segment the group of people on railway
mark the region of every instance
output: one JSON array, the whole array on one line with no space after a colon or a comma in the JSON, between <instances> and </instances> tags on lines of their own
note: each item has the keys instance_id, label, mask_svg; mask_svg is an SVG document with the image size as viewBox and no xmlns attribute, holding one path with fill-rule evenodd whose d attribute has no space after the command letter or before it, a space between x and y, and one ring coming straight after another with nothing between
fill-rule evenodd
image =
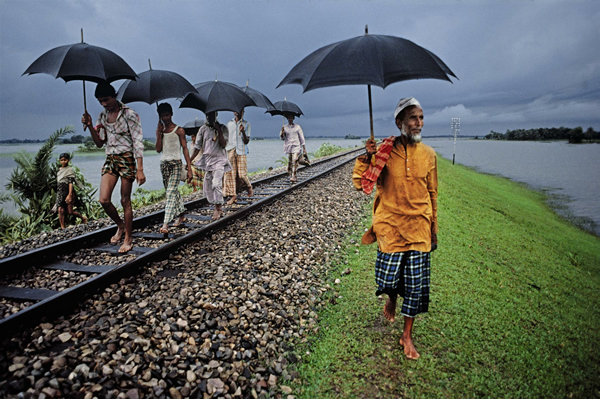
<instances>
[{"instance_id":1,"label":"group of people on railway","mask_svg":"<svg viewBox=\"0 0 600 399\"><path fill-rule=\"evenodd\" d=\"M379 243L375 265L376 295L386 294L388 298L383 309L383 316L391 322L395 321L398 295L404 298L400 312L404 317L404 327L400 342L408 359L418 359L420 355L414 346L412 333L415 317L429 310L431 252L437 248L438 225L437 220L437 158L434 150L421 142L421 132L424 120L423 109L415 98L404 98L399 101L394 113L395 124L401 135L388 137L378 147L372 138L365 143L366 154L357 158L352 175L354 187L370 195L376 186L373 210L372 225L362 238L362 244ZM159 122L156 131L156 150L161 153L161 171L167 195L164 223L160 231L167 234L169 221L176 219L174 226L185 221L185 210L177 186L182 177L191 182L198 168L204 171L203 191L209 202L214 205L213 221L223 214L224 195L231 197L228 204L236 202L238 192L244 187L252 197L252 186L247 176L247 147L250 137L250 125L243 117L243 110L234 114L234 118L225 125L217 122L217 112L206 113L206 122L196 132L191 155L186 146L185 131L172 121L173 111L168 103L158 105ZM103 167L100 191L100 201L107 214L117 223L117 232L110 240L114 243L119 242L124 234L124 241L118 251L126 252L132 249L132 211L130 198L133 181L144 184L142 132L139 116L124 104L117 100L114 88L108 83L99 83L96 89L95 96L104 108L94 125L89 114L85 113L81 119L98 147L106 145L106 161ZM302 152L306 154L305 141L301 127L294 123L294 115L286 115L288 123L281 128L280 137L285 140L284 150L289 156L288 170L291 183L297 180L297 161ZM119 177L121 181L121 201L125 219L121 219L110 198ZM181 152L186 162L185 171L181 161Z\"/></svg>"},{"instance_id":2,"label":"group of people on railway","mask_svg":"<svg viewBox=\"0 0 600 399\"><path fill-rule=\"evenodd\" d=\"M188 150L185 130L173 122L173 109L168 103L160 103L157 108L159 119L156 131L156 150L161 154L160 169L166 193L165 214L163 224L159 231L164 234L169 233L169 223L173 221L173 226L180 226L185 220L185 209L178 187L181 180L191 183L195 192L201 185L208 202L214 206L213 221L223 216L224 197L229 197L228 205L234 204L240 191L247 190L248 196L253 197L253 189L247 173L247 158L251 124L243 118L244 109L234 113L234 117L226 125L217 121L218 112L206 112L206 122L200 127L191 132L192 142ZM124 239L118 251L124 253L133 249L132 234L133 213L131 203L131 193L134 180L141 186L146 180L143 165L143 137L140 119L137 113L117 99L114 87L108 83L99 83L96 88L95 96L104 109L93 124L90 115L86 112L82 117L82 122L89 131L97 147L105 146L106 160L103 166L100 187L99 201L106 213L117 224L117 231L110 241L115 244ZM302 151L306 154L305 141L302 130L294 121L294 114L285 114L289 124L282 127L280 137L285 140L284 151L289 157L288 170L291 182L297 182L298 161ZM119 179L121 180L121 204L123 208L123 220L111 200L112 194ZM181 153L186 163L182 164Z\"/></svg>"}]
</instances>

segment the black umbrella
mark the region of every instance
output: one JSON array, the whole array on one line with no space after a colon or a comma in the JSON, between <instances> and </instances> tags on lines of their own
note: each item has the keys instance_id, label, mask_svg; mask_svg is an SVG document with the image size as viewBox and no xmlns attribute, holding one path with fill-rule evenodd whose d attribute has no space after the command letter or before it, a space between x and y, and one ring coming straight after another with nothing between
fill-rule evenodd
<instances>
[{"instance_id":1,"label":"black umbrella","mask_svg":"<svg viewBox=\"0 0 600 399\"><path fill-rule=\"evenodd\" d=\"M183 97L188 93L197 91L190 82L180 75L174 72L165 70L153 70L149 59L149 70L144 72L140 73L137 80L124 82L119 89L117 93L117 98L125 103L140 101L150 104L166 99Z\"/></svg>"},{"instance_id":2,"label":"black umbrella","mask_svg":"<svg viewBox=\"0 0 600 399\"><path fill-rule=\"evenodd\" d=\"M285 101L279 101L274 104L274 110L267 110L266 112L270 113L272 116L279 115L285 115L290 113L298 117L303 114L299 106L292 102L284 100Z\"/></svg>"},{"instance_id":3,"label":"black umbrella","mask_svg":"<svg viewBox=\"0 0 600 399\"><path fill-rule=\"evenodd\" d=\"M267 111L275 109L274 105L268 97L262 93L248 86L249 82L248 80L245 87L239 87L249 96L253 99L256 104L256 106L267 109Z\"/></svg>"},{"instance_id":4,"label":"black umbrella","mask_svg":"<svg viewBox=\"0 0 600 399\"><path fill-rule=\"evenodd\" d=\"M131 67L118 55L106 49L88 44L83 42L83 30L81 30L81 43L62 46L49 50L33 62L23 74L45 73L66 81L83 80L84 109L87 113L85 89L85 81L92 81L98 83L103 81L110 82L122 79L129 79L134 80L138 77Z\"/></svg>"},{"instance_id":5,"label":"black umbrella","mask_svg":"<svg viewBox=\"0 0 600 399\"><path fill-rule=\"evenodd\" d=\"M198 127L199 128L204 125L205 121L198 119L193 120L193 121L186 123L183 127L184 130L186 135L190 135L190 136L198 131Z\"/></svg>"},{"instance_id":6,"label":"black umbrella","mask_svg":"<svg viewBox=\"0 0 600 399\"><path fill-rule=\"evenodd\" d=\"M309 55L297 64L278 85L289 84L299 84L303 86L305 92L317 88L342 85L368 85L369 106L371 133L374 137L373 128L371 93L371 84L384 88L392 83L405 80L432 78L451 81L449 76L457 77L436 55L408 40L399 37L380 35L369 35L367 27L364 35L342 41L320 48Z\"/></svg>"},{"instance_id":7,"label":"black umbrella","mask_svg":"<svg viewBox=\"0 0 600 399\"><path fill-rule=\"evenodd\" d=\"M231 83L216 81L211 81L194 85L197 92L188 93L181 102L180 108L193 108L198 109L205 113L217 111L227 111L238 112L248 106L256 106L255 101L237 86Z\"/></svg>"}]
</instances>

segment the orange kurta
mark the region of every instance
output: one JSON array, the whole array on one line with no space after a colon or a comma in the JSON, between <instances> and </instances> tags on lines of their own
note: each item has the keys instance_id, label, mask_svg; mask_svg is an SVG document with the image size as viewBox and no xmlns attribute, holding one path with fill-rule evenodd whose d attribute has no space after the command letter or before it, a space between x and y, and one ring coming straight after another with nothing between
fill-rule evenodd
<instances>
[{"instance_id":1,"label":"orange kurta","mask_svg":"<svg viewBox=\"0 0 600 399\"><path fill-rule=\"evenodd\" d=\"M388 253L403 252L411 250L426 252L431 251L431 233L437 233L437 191L438 187L437 172L437 160L435 152L432 148L422 143L408 144L406 148L397 140L388 160L377 181L373 210L372 226L363 237L362 242L367 245L378 240L379 251ZM356 162L353 173L353 185L359 190L361 189L360 178L370 165L365 157L359 157Z\"/></svg>"}]
</instances>

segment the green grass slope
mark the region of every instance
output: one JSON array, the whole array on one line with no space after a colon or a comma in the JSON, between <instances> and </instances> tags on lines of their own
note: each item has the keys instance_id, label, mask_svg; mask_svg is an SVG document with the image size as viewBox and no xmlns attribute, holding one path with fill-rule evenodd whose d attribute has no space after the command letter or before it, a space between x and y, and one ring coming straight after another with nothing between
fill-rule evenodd
<instances>
[{"instance_id":1,"label":"green grass slope","mask_svg":"<svg viewBox=\"0 0 600 399\"><path fill-rule=\"evenodd\" d=\"M365 217L348 242L345 255L326 278L342 280L330 298L331 305L320 315L320 330L301 349L302 360L298 366L299 377L293 385L294 395L304 398L485 397L600 397L600 239L578 229L556 215L546 206L544 195L503 178L482 174L439 158L439 249L432 254L432 300L429 313L415 320L414 341L422 357L417 361L406 360L398 343L402 329L401 317L391 324L382 317L383 298L376 298L373 273L376 245L359 246L360 236L370 221L370 206L365 209ZM345 276L340 272L348 267L353 271Z\"/></svg>"}]
</instances>

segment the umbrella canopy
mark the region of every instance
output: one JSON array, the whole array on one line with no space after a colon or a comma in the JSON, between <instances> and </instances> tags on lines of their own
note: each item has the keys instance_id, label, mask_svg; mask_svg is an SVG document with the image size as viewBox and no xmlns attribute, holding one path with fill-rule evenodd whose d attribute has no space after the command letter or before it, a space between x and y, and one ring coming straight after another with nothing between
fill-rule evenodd
<instances>
[{"instance_id":1,"label":"umbrella canopy","mask_svg":"<svg viewBox=\"0 0 600 399\"><path fill-rule=\"evenodd\" d=\"M392 83L405 80L420 79L439 79L452 82L449 76L456 77L440 58L431 52L406 39L392 36L380 35L369 35L367 27L364 35L334 43L316 50L294 66L277 87L286 84L299 84L303 86L304 92L318 88L342 85L368 85L371 128L371 137L373 137L373 130L371 92L371 84L384 88Z\"/></svg>"},{"instance_id":2,"label":"umbrella canopy","mask_svg":"<svg viewBox=\"0 0 600 399\"><path fill-rule=\"evenodd\" d=\"M274 105L268 97L259 91L249 87L247 82L246 86L240 88L249 96L253 99L256 104L256 106L267 109L267 111L275 109Z\"/></svg>"},{"instance_id":3,"label":"umbrella canopy","mask_svg":"<svg viewBox=\"0 0 600 399\"><path fill-rule=\"evenodd\" d=\"M299 107L299 106L292 102L284 100L285 101L279 101L274 104L274 110L267 110L266 112L270 113L272 116L279 115L284 115L289 113L293 114L297 117L304 114Z\"/></svg>"},{"instance_id":4,"label":"umbrella canopy","mask_svg":"<svg viewBox=\"0 0 600 399\"><path fill-rule=\"evenodd\" d=\"M134 80L138 77L133 70L120 56L109 50L82 42L74 44L61 46L50 50L45 53L33 62L23 74L31 75L32 74L43 73L51 75L57 78L61 78L66 81L79 80L92 81L98 83L104 81L110 82L122 79L130 79Z\"/></svg>"},{"instance_id":5,"label":"umbrella canopy","mask_svg":"<svg viewBox=\"0 0 600 399\"><path fill-rule=\"evenodd\" d=\"M197 92L188 93L181 102L180 108L193 108L198 109L205 113L217 111L228 111L237 112L248 106L257 106L253 99L237 86L231 83L216 81L211 81L194 85Z\"/></svg>"},{"instance_id":6,"label":"umbrella canopy","mask_svg":"<svg viewBox=\"0 0 600 399\"><path fill-rule=\"evenodd\" d=\"M89 45L83 42L83 29L81 35L81 43L62 46L49 50L33 62L22 75L28 75L40 73L48 74L57 78L61 78L65 81L82 80L83 86L84 108L87 112L85 88L85 81L92 81L98 83L103 81L110 82L122 79L129 79L134 80L138 77L131 67L119 56L111 51L100 47Z\"/></svg>"},{"instance_id":7,"label":"umbrella canopy","mask_svg":"<svg viewBox=\"0 0 600 399\"><path fill-rule=\"evenodd\" d=\"M191 135L197 132L200 127L204 125L205 121L198 119L193 120L193 121L186 123L183 127L184 130L186 135Z\"/></svg>"},{"instance_id":8,"label":"umbrella canopy","mask_svg":"<svg viewBox=\"0 0 600 399\"><path fill-rule=\"evenodd\" d=\"M124 82L119 89L117 93L117 98L125 103L140 101L150 104L166 99L183 97L188 93L197 91L190 82L180 75L174 72L165 70L153 70L150 64L150 70L140 73L137 80Z\"/></svg>"}]
</instances>

